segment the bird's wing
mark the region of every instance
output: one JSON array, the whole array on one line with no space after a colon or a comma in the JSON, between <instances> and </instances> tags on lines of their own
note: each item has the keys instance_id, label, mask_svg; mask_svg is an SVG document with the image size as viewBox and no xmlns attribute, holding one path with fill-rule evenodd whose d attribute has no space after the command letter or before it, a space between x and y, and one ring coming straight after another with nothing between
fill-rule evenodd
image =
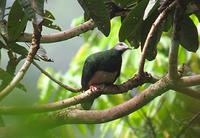
<instances>
[{"instance_id":1,"label":"bird's wing","mask_svg":"<svg viewBox=\"0 0 200 138\"><path fill-rule=\"evenodd\" d=\"M95 62L92 58L88 58L88 60L87 58L84 64L82 74L81 83L83 90L87 90L88 88L88 84L90 80L96 71L97 69L97 65L99 64L95 63Z\"/></svg>"}]
</instances>

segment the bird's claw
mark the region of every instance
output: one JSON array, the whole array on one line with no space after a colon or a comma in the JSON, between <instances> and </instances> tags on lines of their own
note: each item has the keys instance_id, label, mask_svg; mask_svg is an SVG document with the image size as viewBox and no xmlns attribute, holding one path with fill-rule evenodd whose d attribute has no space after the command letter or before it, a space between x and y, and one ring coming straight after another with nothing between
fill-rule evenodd
<instances>
[{"instance_id":1,"label":"bird's claw","mask_svg":"<svg viewBox=\"0 0 200 138\"><path fill-rule=\"evenodd\" d=\"M92 92L97 91L98 91L98 88L96 86L92 85L89 87Z\"/></svg>"}]
</instances>

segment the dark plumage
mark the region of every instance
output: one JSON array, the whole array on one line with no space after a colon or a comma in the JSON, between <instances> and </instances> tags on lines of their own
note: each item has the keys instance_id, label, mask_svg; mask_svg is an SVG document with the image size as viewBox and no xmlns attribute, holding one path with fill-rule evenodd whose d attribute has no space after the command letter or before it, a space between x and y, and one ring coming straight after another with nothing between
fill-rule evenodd
<instances>
[{"instance_id":1,"label":"dark plumage","mask_svg":"<svg viewBox=\"0 0 200 138\"><path fill-rule=\"evenodd\" d=\"M109 50L104 51L93 54L88 57L85 62L84 65L82 73L82 77L81 81L82 89L86 91L87 90L92 86L100 84L105 84L112 85L118 77L119 77L121 68L122 60L122 56L123 52L130 48L124 43L123 42L119 42L115 47ZM96 96L92 97L86 101L85 101L81 104L84 109L90 109L95 98L96 98L101 95L94 95Z\"/></svg>"}]
</instances>

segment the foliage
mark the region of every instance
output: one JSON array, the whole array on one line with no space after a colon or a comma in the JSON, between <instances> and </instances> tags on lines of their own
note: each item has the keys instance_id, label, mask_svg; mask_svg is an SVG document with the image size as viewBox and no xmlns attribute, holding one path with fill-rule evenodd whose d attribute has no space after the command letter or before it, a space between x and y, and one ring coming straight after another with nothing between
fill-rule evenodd
<instances>
[{"instance_id":1,"label":"foliage","mask_svg":"<svg viewBox=\"0 0 200 138\"><path fill-rule=\"evenodd\" d=\"M119 119L115 121L99 125L87 125L75 126L82 130L79 132L82 133L87 137L89 135L95 135L100 132L100 137L104 137L108 136L115 137L140 137L138 138L147 137L154 137L155 132L157 137L174 137L184 125L192 115L196 113L199 109L200 102L196 100L176 93L172 91L170 91L165 94L157 98L149 104L136 112L126 117ZM85 60L88 55L95 52L100 51L111 48L118 40L118 36L116 36L120 29L121 23L120 18L114 18L111 23L112 28L110 34L107 38L98 31L93 31L86 33L82 35L85 41L71 62L69 70L67 71L65 75L61 74L59 75L53 71L50 72L53 74L55 73L55 77L68 83L73 86L80 87L80 80L82 67ZM170 33L164 33L158 45L158 54L156 59L152 62L146 62L146 70L150 72L159 77L160 77L166 74L168 63L168 52L170 44ZM147 85L131 90L128 94L112 95L106 96L104 95L94 101L93 109L103 109L114 106L128 100L133 96L148 86ZM140 51L137 49L135 49L126 53L123 57L123 62L122 73L120 77L117 81L118 84L123 82L127 80L133 74L137 72L139 63L138 59ZM43 87L40 87L41 91L41 95L46 94L45 99L53 99L55 100L62 99L73 96L73 94L64 90L59 90L58 86L51 82L43 75L42 75L38 84L43 84L48 82L48 85L43 85ZM199 59L198 54L188 53L185 49L181 48L179 58L179 64L189 64L193 60L188 57L194 56ZM191 128L185 137L190 136L194 133L194 137L199 134L197 129L195 132L195 128ZM81 18L78 18L72 22L75 26L81 23ZM188 106L192 103L197 105L189 108L192 110L188 110ZM195 67L191 70L200 70ZM84 133L82 129L88 133L89 130L90 134ZM53 98L52 95L56 95ZM40 100L43 101L43 98ZM40 81L44 81L43 83Z\"/></svg>"},{"instance_id":2,"label":"foliage","mask_svg":"<svg viewBox=\"0 0 200 138\"><path fill-rule=\"evenodd\" d=\"M120 77L116 83L119 84L124 82L138 72L139 59L141 54L139 47L142 49L149 31L153 23L158 16L160 11L158 11L159 4L159 0L100 0L77 0L84 10L85 20L92 18L100 31L94 30L87 32L82 35L84 42L70 64L69 70L64 74L58 73L49 68L47 70L55 78L65 83L67 82L70 86L80 87L80 82L82 67L84 62L89 54L112 48L119 40L126 42L135 49L126 53L123 57L123 64ZM200 102L194 99L175 93L177 92L170 91L158 97L149 104L132 114L114 121L98 125L68 125L49 131L51 136L70 137L77 137L81 135L85 137L91 137L95 136L102 137L113 137L128 138L136 137L141 138L152 137L156 137L160 138L165 137L175 137L181 129L199 109ZM60 26L52 24L55 19L51 11L45 10L45 14L41 14L44 9L44 1L39 1L38 11L30 7L30 1L22 0L16 0L10 9L7 23L3 23L4 15L5 5L0 3L0 19L1 24L0 28L1 32L0 39L0 50L5 49L14 53L13 57L27 56L27 49L16 42L24 31L29 20L38 14L44 19L43 25L52 29L61 30ZM172 24L174 11L173 9L156 31L150 41L148 52L146 58L154 61L147 61L145 65L145 70L149 72L154 76L159 78L163 76L167 73L168 61L168 54L172 32ZM185 64L191 67L190 73L200 73L200 50L198 50L199 44L197 28L199 15L199 12L188 12L186 11L181 24L180 37L180 43L182 46L179 52L179 65ZM39 104L46 103L63 99L76 95L67 91L51 81L46 76L41 75L38 81L38 87L40 91ZM116 95L102 96L94 101L93 109L105 109L116 105L128 100L149 86L149 83L129 91L128 93ZM2 88L6 85L2 82L8 83L14 76L16 67L18 63L13 66L13 70L10 74L8 69L5 71L0 68L0 76ZM199 123L188 129L183 137L196 137L200 136ZM73 21L74 26L81 24L84 20L82 16ZM114 18L118 12L123 12L127 13ZM17 87L21 89L25 90L24 86L20 83ZM7 33L8 38L4 37ZM5 74L7 77L5 81Z\"/></svg>"}]
</instances>

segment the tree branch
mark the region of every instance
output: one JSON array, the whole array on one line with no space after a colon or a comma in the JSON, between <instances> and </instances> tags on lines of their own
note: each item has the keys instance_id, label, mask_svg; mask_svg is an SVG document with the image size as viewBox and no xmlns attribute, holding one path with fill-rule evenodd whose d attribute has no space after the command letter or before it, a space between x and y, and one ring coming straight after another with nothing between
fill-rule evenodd
<instances>
[{"instance_id":1,"label":"tree branch","mask_svg":"<svg viewBox=\"0 0 200 138\"><path fill-rule=\"evenodd\" d=\"M180 23L182 19L183 18L181 18L183 14L183 9L182 11L180 5L177 5L175 11L174 16L173 27L173 31L172 44L170 48L169 55L169 70L168 68L169 74L169 78L173 80L177 80L178 78L178 70L177 68L178 64L177 66L178 62L177 64L179 45L179 37Z\"/></svg>"},{"instance_id":2,"label":"tree branch","mask_svg":"<svg viewBox=\"0 0 200 138\"><path fill-rule=\"evenodd\" d=\"M151 39L152 39L154 33L157 29L162 21L167 15L170 10L175 6L176 2L175 0L174 2L169 5L169 7L168 7L159 14L159 15L152 25L150 30L145 41L142 52L141 59L140 61L138 74L140 75L144 74L144 70L145 58L147 52L147 48L149 44Z\"/></svg>"},{"instance_id":3,"label":"tree branch","mask_svg":"<svg viewBox=\"0 0 200 138\"><path fill-rule=\"evenodd\" d=\"M22 107L16 106L0 106L0 113L5 114L24 114L37 113L53 111L69 107L70 106L78 104L84 100L90 97L94 94L96 94L89 90L85 92L73 97L56 102L49 103L41 105L25 106L20 106Z\"/></svg>"},{"instance_id":4,"label":"tree branch","mask_svg":"<svg viewBox=\"0 0 200 138\"><path fill-rule=\"evenodd\" d=\"M49 43L62 41L67 40L76 36L80 36L79 35L95 28L96 26L93 20L91 19L87 21L88 22L83 23L80 25L71 29L61 32L52 34L44 35L42 35L41 39L41 43ZM31 34L25 33L16 41L21 42L30 42L31 40Z\"/></svg>"},{"instance_id":5,"label":"tree branch","mask_svg":"<svg viewBox=\"0 0 200 138\"><path fill-rule=\"evenodd\" d=\"M96 27L95 22L91 19L87 21L78 26L71 29L67 30L57 33L45 35L42 35L41 39L41 43L50 43L62 41L67 40L76 36L80 36L79 35L95 28ZM24 34L20 36L20 38L16 41L21 42L30 42L31 40L31 34L27 33L24 33ZM123 16L127 15L129 11L126 10L124 11L117 12L113 15L116 16Z\"/></svg>"},{"instance_id":6,"label":"tree branch","mask_svg":"<svg viewBox=\"0 0 200 138\"><path fill-rule=\"evenodd\" d=\"M155 83L153 82L158 81L152 77L148 75L148 76L138 79L138 76L136 76L120 85L113 85L109 86L101 85L98 86L98 91L90 91L90 89L76 96L56 102L44 104L43 105L27 106L22 107L14 106L0 106L0 113L3 114L18 114L37 113L46 112L50 111L54 111L60 109L66 108L70 106L78 104L85 100L90 98L92 96L98 94L96 93L109 94L117 94L121 93L126 92L131 89L138 86L148 82L151 83Z\"/></svg>"},{"instance_id":7,"label":"tree branch","mask_svg":"<svg viewBox=\"0 0 200 138\"><path fill-rule=\"evenodd\" d=\"M11 92L20 81L21 80L22 80L25 74L29 68L33 59L36 54L38 49L39 49L40 40L42 28L42 24L37 25L33 23L33 27L34 31L33 33L32 44L30 48L26 59L24 63L21 67L17 74L16 75L13 79L0 93L0 100L1 100Z\"/></svg>"},{"instance_id":8,"label":"tree branch","mask_svg":"<svg viewBox=\"0 0 200 138\"><path fill-rule=\"evenodd\" d=\"M33 60L33 65L35 65L35 67L39 69L41 72L42 73L45 75L54 82L57 83L57 84L65 89L75 93L78 92L82 91L81 90L81 88L73 88L67 85L66 85L52 77L49 73L44 70L34 61Z\"/></svg>"},{"instance_id":9,"label":"tree branch","mask_svg":"<svg viewBox=\"0 0 200 138\"><path fill-rule=\"evenodd\" d=\"M170 85L171 85L169 80L168 77L165 77L160 80L154 84L149 87L145 90L136 96L129 100L123 103L109 109L101 110L80 110L76 109L70 110L68 109L60 111L57 112L39 119L38 122L44 125L49 128L65 124L91 124L102 123L114 120L129 114L139 109L151 101L156 97L162 94L168 90L169 90Z\"/></svg>"},{"instance_id":10,"label":"tree branch","mask_svg":"<svg viewBox=\"0 0 200 138\"><path fill-rule=\"evenodd\" d=\"M187 95L196 99L200 100L200 91L195 90L191 88L185 87L187 88L176 86L178 87L176 87L172 89L183 94Z\"/></svg>"},{"instance_id":11,"label":"tree branch","mask_svg":"<svg viewBox=\"0 0 200 138\"><path fill-rule=\"evenodd\" d=\"M177 82L177 86L188 87L193 86L200 85L200 75L192 75L194 76L190 76L179 78L181 79Z\"/></svg>"}]
</instances>

